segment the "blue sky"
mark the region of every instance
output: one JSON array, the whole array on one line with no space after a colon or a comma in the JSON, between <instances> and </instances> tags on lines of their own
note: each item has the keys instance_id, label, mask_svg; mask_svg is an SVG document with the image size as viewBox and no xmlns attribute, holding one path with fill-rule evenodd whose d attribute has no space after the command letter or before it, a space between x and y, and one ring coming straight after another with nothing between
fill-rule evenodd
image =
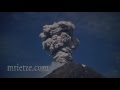
<instances>
[{"instance_id":1,"label":"blue sky","mask_svg":"<svg viewBox=\"0 0 120 90\"><path fill-rule=\"evenodd\" d=\"M51 24L55 22L63 20L70 21L75 24L76 28L74 33L76 37L80 40L80 46L74 51L73 52L74 62L76 63L85 64L94 69L98 72L108 77L120 77L120 34L120 13L118 12L1 12L0 15L0 68L0 77L35 77L37 73L38 72L7 72L6 70L6 66L9 65L14 65L18 64L23 65L50 65L52 60L52 58L48 56L48 53L42 49L41 39L39 37L40 32L42 32L42 27L46 24Z\"/></svg>"}]
</instances>

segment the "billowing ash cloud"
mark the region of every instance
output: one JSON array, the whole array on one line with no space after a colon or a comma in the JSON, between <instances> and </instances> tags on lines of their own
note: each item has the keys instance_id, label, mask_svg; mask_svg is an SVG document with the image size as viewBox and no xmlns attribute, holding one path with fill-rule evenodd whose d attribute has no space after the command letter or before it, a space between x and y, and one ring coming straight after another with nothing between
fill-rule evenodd
<instances>
[{"instance_id":1,"label":"billowing ash cloud","mask_svg":"<svg viewBox=\"0 0 120 90\"><path fill-rule=\"evenodd\" d=\"M39 35L42 39L43 40L42 45L43 45L43 49L48 50L46 51L50 52L50 55L52 55L54 60L61 63L64 62L62 63L66 62L65 63L73 60L72 55L72 49L76 48L77 44L78 46L79 41L78 39L74 37L73 32L75 29L74 23L73 25L71 22L63 21L58 21L60 22L55 22L51 25L47 25L43 26L43 32Z\"/></svg>"}]
</instances>

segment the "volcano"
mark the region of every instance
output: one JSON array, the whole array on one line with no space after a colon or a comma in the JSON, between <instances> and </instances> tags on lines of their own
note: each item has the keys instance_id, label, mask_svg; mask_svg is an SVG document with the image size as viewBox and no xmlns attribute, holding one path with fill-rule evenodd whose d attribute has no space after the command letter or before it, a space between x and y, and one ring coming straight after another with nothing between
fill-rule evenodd
<instances>
[{"instance_id":1,"label":"volcano","mask_svg":"<svg viewBox=\"0 0 120 90\"><path fill-rule=\"evenodd\" d=\"M82 64L77 64L72 62L68 62L70 63L67 63L60 67L56 69L52 72L43 78L104 78L104 76L103 76L91 68L87 66Z\"/></svg>"}]
</instances>

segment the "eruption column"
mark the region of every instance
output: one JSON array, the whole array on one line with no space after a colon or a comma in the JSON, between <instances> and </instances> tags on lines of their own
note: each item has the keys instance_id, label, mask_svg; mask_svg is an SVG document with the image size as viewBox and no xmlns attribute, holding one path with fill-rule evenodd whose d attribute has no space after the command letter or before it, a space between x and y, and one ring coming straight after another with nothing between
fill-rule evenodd
<instances>
[{"instance_id":1,"label":"eruption column","mask_svg":"<svg viewBox=\"0 0 120 90\"><path fill-rule=\"evenodd\" d=\"M78 39L74 37L73 32L75 29L74 23L73 25L71 22L65 21L58 21L60 22L56 22L51 25L47 25L43 26L43 30L42 34L41 32L39 36L41 37L43 42L42 41L43 49L44 49L48 51L52 55L54 60L57 62L63 63L70 62L73 60L72 55L72 49L75 49L79 43L79 40Z\"/></svg>"}]
</instances>

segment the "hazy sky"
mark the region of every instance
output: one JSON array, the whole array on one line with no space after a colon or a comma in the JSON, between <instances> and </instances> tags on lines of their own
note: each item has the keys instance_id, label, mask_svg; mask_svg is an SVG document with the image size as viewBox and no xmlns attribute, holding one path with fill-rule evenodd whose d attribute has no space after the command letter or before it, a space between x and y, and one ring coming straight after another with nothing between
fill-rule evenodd
<instances>
[{"instance_id":1,"label":"hazy sky","mask_svg":"<svg viewBox=\"0 0 120 90\"><path fill-rule=\"evenodd\" d=\"M1 12L0 15L0 77L37 77L42 75L42 73L40 72L9 72L6 70L8 65L18 65L16 64L23 65L50 65L52 60L52 58L48 56L50 54L48 53L42 49L42 43L40 37L39 39L39 35L42 31L43 26L46 24L53 24L53 22L57 22L63 20L70 21L75 24L76 28L74 29L76 29L74 33L76 37L80 40L80 46L75 50L73 54L75 64L76 63L85 64L94 69L98 72L106 76L111 77L120 77L120 13L116 12L63 12L13 12Z\"/></svg>"}]
</instances>

